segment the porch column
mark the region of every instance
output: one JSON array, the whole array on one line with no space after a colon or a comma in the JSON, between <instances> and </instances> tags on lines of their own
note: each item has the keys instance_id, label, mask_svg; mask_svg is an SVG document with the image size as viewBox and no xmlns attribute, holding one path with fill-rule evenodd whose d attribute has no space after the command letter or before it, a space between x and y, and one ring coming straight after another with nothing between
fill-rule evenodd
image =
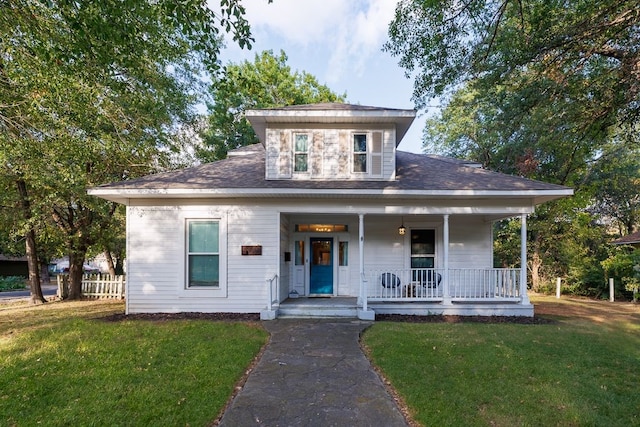
<instances>
[{"instance_id":1,"label":"porch column","mask_svg":"<svg viewBox=\"0 0 640 427\"><path fill-rule=\"evenodd\" d=\"M526 305L530 304L527 292L527 223L526 214L521 214L521 261L520 284L521 304Z\"/></svg>"},{"instance_id":2,"label":"porch column","mask_svg":"<svg viewBox=\"0 0 640 427\"><path fill-rule=\"evenodd\" d=\"M447 305L451 305L451 298L449 290L449 226L449 215L445 214L443 217L443 262L444 266L443 277L443 304Z\"/></svg>"},{"instance_id":3,"label":"porch column","mask_svg":"<svg viewBox=\"0 0 640 427\"><path fill-rule=\"evenodd\" d=\"M364 253L364 214L359 214L359 263L360 267L359 296L359 303L362 307L362 311L367 311L367 299L365 286Z\"/></svg>"}]
</instances>

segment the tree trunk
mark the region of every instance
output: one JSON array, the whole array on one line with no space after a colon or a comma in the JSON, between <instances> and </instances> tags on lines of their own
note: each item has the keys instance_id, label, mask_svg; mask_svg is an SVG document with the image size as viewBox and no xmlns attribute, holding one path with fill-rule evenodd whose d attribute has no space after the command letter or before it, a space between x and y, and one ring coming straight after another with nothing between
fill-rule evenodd
<instances>
[{"instance_id":1,"label":"tree trunk","mask_svg":"<svg viewBox=\"0 0 640 427\"><path fill-rule=\"evenodd\" d=\"M105 249L104 254L107 262L109 274L112 276L116 276L116 270L114 264L112 255L110 250L109 249Z\"/></svg>"},{"instance_id":2,"label":"tree trunk","mask_svg":"<svg viewBox=\"0 0 640 427\"><path fill-rule=\"evenodd\" d=\"M31 304L39 304L47 302L43 295L40 282L39 265L36 248L36 236L34 228L29 223L25 239L26 253L28 268L28 282L31 295L30 300ZM28 224L31 219L31 208L29 200L25 181L20 179L16 182L23 212L24 218Z\"/></svg>"},{"instance_id":3,"label":"tree trunk","mask_svg":"<svg viewBox=\"0 0 640 427\"><path fill-rule=\"evenodd\" d=\"M116 275L124 275L124 267L123 258L122 256L118 256L116 259L115 270Z\"/></svg>"},{"instance_id":4,"label":"tree trunk","mask_svg":"<svg viewBox=\"0 0 640 427\"><path fill-rule=\"evenodd\" d=\"M542 266L542 260L537 250L532 253L530 267L531 265L531 287L534 292L538 292L540 288L540 270Z\"/></svg>"},{"instance_id":5,"label":"tree trunk","mask_svg":"<svg viewBox=\"0 0 640 427\"><path fill-rule=\"evenodd\" d=\"M69 254L69 292L68 299L73 300L77 300L81 298L82 294L82 281L84 260L86 252L76 251L72 250Z\"/></svg>"},{"instance_id":6,"label":"tree trunk","mask_svg":"<svg viewBox=\"0 0 640 427\"><path fill-rule=\"evenodd\" d=\"M44 284L50 284L51 279L49 271L49 266L43 262L41 262L40 265L40 279L41 285Z\"/></svg>"}]
</instances>

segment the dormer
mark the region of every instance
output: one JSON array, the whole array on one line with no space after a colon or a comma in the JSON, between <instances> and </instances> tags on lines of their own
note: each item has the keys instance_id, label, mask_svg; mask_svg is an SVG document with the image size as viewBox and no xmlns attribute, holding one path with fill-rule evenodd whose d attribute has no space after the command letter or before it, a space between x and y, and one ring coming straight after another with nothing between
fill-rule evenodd
<instances>
[{"instance_id":1,"label":"dormer","mask_svg":"<svg viewBox=\"0 0 640 427\"><path fill-rule=\"evenodd\" d=\"M245 114L265 148L265 179L270 180L370 180L383 181L394 180L396 168L395 159L396 148L414 120L416 114L414 110L393 109L334 103L324 103L255 110L247 110Z\"/></svg>"}]
</instances>

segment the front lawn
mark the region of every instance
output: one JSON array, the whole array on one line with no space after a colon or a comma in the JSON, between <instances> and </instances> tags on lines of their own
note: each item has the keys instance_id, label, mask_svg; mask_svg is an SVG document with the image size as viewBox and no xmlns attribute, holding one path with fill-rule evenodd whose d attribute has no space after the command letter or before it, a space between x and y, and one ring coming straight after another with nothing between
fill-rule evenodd
<instances>
[{"instance_id":1,"label":"front lawn","mask_svg":"<svg viewBox=\"0 0 640 427\"><path fill-rule=\"evenodd\" d=\"M531 325L502 323L407 323L377 322L364 333L363 342L373 360L406 403L414 419L422 425L508 426L519 425L560 425L625 426L640 425L640 310L636 308L635 315L610 317L576 317L556 316L553 323ZM553 302L560 305L560 314L570 301Z\"/></svg>"},{"instance_id":2,"label":"front lawn","mask_svg":"<svg viewBox=\"0 0 640 427\"><path fill-rule=\"evenodd\" d=\"M105 316L123 312L124 306L121 302L56 302L34 307L22 304L0 305L0 425L18 426L35 425L51 426L72 425L184 425L201 426L210 424L219 414L232 393L235 385L267 340L267 334L257 322L227 322L203 320L168 320L158 321L136 320L104 321Z\"/></svg>"}]
</instances>

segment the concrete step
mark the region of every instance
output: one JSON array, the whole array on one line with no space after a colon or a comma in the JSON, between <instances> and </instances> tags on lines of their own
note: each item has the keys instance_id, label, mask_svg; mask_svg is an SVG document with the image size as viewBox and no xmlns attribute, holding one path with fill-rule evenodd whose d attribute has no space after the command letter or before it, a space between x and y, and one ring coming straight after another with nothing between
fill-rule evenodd
<instances>
[{"instance_id":1,"label":"concrete step","mask_svg":"<svg viewBox=\"0 0 640 427\"><path fill-rule=\"evenodd\" d=\"M337 308L321 307L323 308L315 307L280 307L278 310L278 318L337 318L335 317L344 318L357 318L357 307L349 308Z\"/></svg>"},{"instance_id":2,"label":"concrete step","mask_svg":"<svg viewBox=\"0 0 640 427\"><path fill-rule=\"evenodd\" d=\"M357 318L358 312L355 298L341 299L343 298L327 298L323 299L309 298L303 298L299 299L289 299L280 304L278 308L278 318L329 318L333 317L348 318Z\"/></svg>"}]
</instances>

